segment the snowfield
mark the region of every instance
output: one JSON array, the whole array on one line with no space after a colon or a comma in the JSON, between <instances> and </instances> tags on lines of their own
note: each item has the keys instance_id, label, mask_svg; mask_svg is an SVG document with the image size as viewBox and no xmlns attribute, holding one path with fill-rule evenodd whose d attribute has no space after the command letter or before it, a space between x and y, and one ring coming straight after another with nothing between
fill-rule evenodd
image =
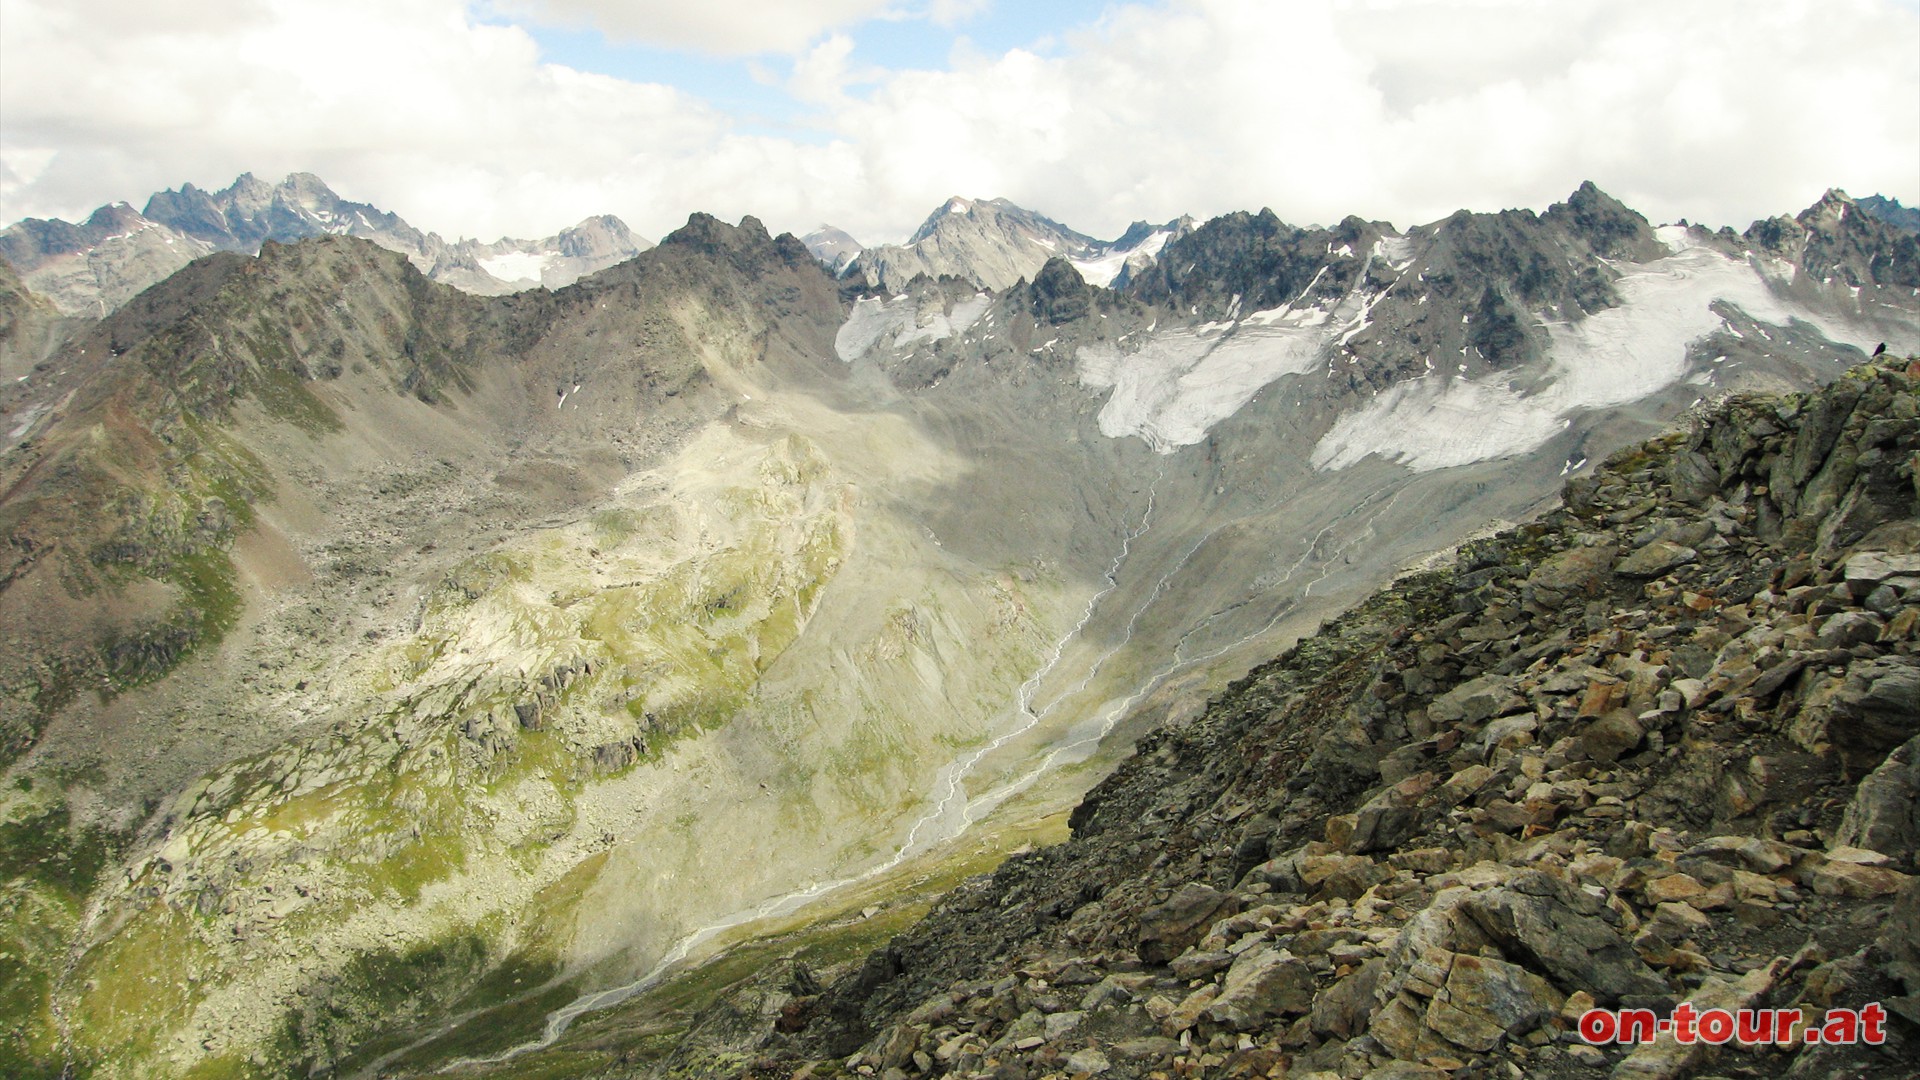
<instances>
[{"instance_id":1,"label":"snowfield","mask_svg":"<svg viewBox=\"0 0 1920 1080\"><path fill-rule=\"evenodd\" d=\"M905 348L936 341L963 333L981 318L991 305L991 297L983 292L954 305L950 313L933 303L923 304L905 293L886 300L870 298L857 301L847 320L836 334L835 353L844 362L850 363L863 356L883 340L895 348Z\"/></svg>"},{"instance_id":2,"label":"snowfield","mask_svg":"<svg viewBox=\"0 0 1920 1080\"><path fill-rule=\"evenodd\" d=\"M1738 334L1715 309L1735 309L1757 322L1782 327L1796 320L1812 325L1834 342L1871 349L1875 331L1789 301L1776 287L1792 270L1759 257L1731 257L1694 240L1683 226L1656 230L1671 253L1647 263L1613 263L1620 304L1574 322L1544 324L1550 341L1546 362L1521 371L1468 380L1466 364L1427 358L1427 376L1397 384L1336 419L1310 455L1313 467L1325 471L1349 467L1374 454L1422 472L1531 452L1565 429L1580 410L1608 408L1644 398L1688 378L1688 347L1719 329ZM1341 297L1313 299L1326 267L1293 302L1228 321L1159 329L1157 324L1117 342L1080 346L1074 365L1080 384L1110 393L1097 417L1101 432L1111 438L1139 437L1161 454L1201 442L1213 426L1233 415L1278 378L1320 371L1371 324L1371 313L1418 261L1412 237L1380 238L1366 254L1402 275L1384 289L1356 289ZM906 295L859 300L836 336L836 353L850 363L883 342L903 349L964 333L984 316L992 300L984 292L944 310ZM1123 264L1122 252L1079 265L1088 281L1111 280ZM1158 232L1135 249L1157 251L1167 234ZM1329 251L1329 258L1353 258L1350 248Z\"/></svg>"},{"instance_id":3,"label":"snowfield","mask_svg":"<svg viewBox=\"0 0 1920 1080\"><path fill-rule=\"evenodd\" d=\"M1111 345L1085 346L1077 354L1076 375L1089 388L1113 388L1097 419L1102 433L1113 438L1137 435L1162 454L1201 441L1212 426L1237 412L1264 387L1284 375L1306 373L1320 367L1324 336L1313 329L1241 324L1220 333L1206 332L1217 327L1172 329L1152 336L1140 350L1124 354Z\"/></svg>"},{"instance_id":4,"label":"snowfield","mask_svg":"<svg viewBox=\"0 0 1920 1080\"><path fill-rule=\"evenodd\" d=\"M552 252L510 252L477 261L486 273L505 282L528 280L536 282L542 281L544 272L558 255Z\"/></svg>"}]
</instances>

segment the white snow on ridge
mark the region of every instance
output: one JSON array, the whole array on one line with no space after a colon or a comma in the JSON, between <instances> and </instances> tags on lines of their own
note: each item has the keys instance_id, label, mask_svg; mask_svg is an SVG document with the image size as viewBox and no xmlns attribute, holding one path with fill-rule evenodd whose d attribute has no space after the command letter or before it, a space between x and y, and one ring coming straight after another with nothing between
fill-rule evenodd
<instances>
[{"instance_id":1,"label":"white snow on ridge","mask_svg":"<svg viewBox=\"0 0 1920 1080\"><path fill-rule=\"evenodd\" d=\"M916 325L902 331L892 344L897 348L903 348L923 342L932 342L963 333L975 324L987 311L991 305L991 297L982 293L954 305L950 313L942 313L936 308L919 310L916 316Z\"/></svg>"},{"instance_id":2,"label":"white snow on ridge","mask_svg":"<svg viewBox=\"0 0 1920 1080\"><path fill-rule=\"evenodd\" d=\"M1205 337L1187 327L1155 335L1138 351L1126 354L1109 345L1081 347L1076 357L1076 373L1083 386L1113 389L1097 418L1101 432L1114 439L1136 434L1161 454L1202 441L1212 426L1237 412L1268 384L1287 374L1304 374L1319 366L1324 340L1321 334L1298 329L1249 326L1243 324L1221 335Z\"/></svg>"},{"instance_id":3,"label":"white snow on ridge","mask_svg":"<svg viewBox=\"0 0 1920 1080\"><path fill-rule=\"evenodd\" d=\"M551 252L509 252L488 258L477 260L480 267L491 276L507 282L526 280L538 282L544 279L542 275L558 254Z\"/></svg>"},{"instance_id":4,"label":"white snow on ridge","mask_svg":"<svg viewBox=\"0 0 1920 1080\"><path fill-rule=\"evenodd\" d=\"M1115 250L1094 259L1069 259L1071 263L1087 283L1108 288L1125 266L1137 256L1142 264L1154 259L1165 246L1172 234L1164 229L1151 234L1132 248Z\"/></svg>"},{"instance_id":5,"label":"white snow on ridge","mask_svg":"<svg viewBox=\"0 0 1920 1080\"><path fill-rule=\"evenodd\" d=\"M1392 269L1397 272L1404 272L1414 261L1413 240L1406 236L1383 236L1377 240L1371 254L1387 264Z\"/></svg>"},{"instance_id":6,"label":"white snow on ridge","mask_svg":"<svg viewBox=\"0 0 1920 1080\"><path fill-rule=\"evenodd\" d=\"M911 331L915 324L917 309L911 297L902 295L885 301L878 298L859 299L835 337L835 352L842 361L850 363L871 350L880 339Z\"/></svg>"},{"instance_id":7,"label":"white snow on ridge","mask_svg":"<svg viewBox=\"0 0 1920 1080\"><path fill-rule=\"evenodd\" d=\"M1710 305L1723 300L1761 322L1783 325L1795 317L1818 327L1830 340L1865 348L1872 342L1860 329L1783 300L1770 289L1759 266L1694 243L1682 227L1658 230L1673 254L1646 264L1620 264L1624 274L1615 284L1622 303L1574 323L1550 325L1551 351L1545 384L1525 394L1506 376L1484 382L1423 380L1394 386L1358 410L1342 415L1317 446L1310 460L1317 469L1332 470L1355 464L1372 452L1423 472L1532 451L1555 435L1577 410L1614 406L1644 398L1686 377L1688 347L1724 325Z\"/></svg>"},{"instance_id":8,"label":"white snow on ridge","mask_svg":"<svg viewBox=\"0 0 1920 1080\"><path fill-rule=\"evenodd\" d=\"M835 350L841 361L851 363L885 340L896 349L936 341L963 333L974 325L991 308L991 297L983 292L954 305L950 312L943 312L937 304L922 306L909 295L900 295L887 300L872 298L859 300L836 335Z\"/></svg>"}]
</instances>

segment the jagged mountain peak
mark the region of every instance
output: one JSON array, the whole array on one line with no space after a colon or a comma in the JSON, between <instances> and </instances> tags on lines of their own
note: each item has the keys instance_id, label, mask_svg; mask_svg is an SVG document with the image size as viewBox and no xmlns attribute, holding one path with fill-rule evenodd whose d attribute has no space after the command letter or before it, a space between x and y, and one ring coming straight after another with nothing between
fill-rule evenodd
<instances>
[{"instance_id":1,"label":"jagged mountain peak","mask_svg":"<svg viewBox=\"0 0 1920 1080\"><path fill-rule=\"evenodd\" d=\"M823 223L801 238L814 257L837 276L844 273L850 264L865 248L857 239L845 231L829 224Z\"/></svg>"},{"instance_id":2,"label":"jagged mountain peak","mask_svg":"<svg viewBox=\"0 0 1920 1080\"><path fill-rule=\"evenodd\" d=\"M1649 222L1641 215L1588 180L1583 182L1565 201L1551 205L1541 217L1546 223L1562 225L1585 240L1597 254L1610 258L1629 258L1639 260L1655 257L1663 250Z\"/></svg>"},{"instance_id":3,"label":"jagged mountain peak","mask_svg":"<svg viewBox=\"0 0 1920 1080\"><path fill-rule=\"evenodd\" d=\"M102 314L210 249L252 254L265 242L332 234L354 235L407 256L420 271L471 293L498 294L538 284L556 288L631 257L652 246L613 215L595 215L542 240L448 241L376 206L341 198L317 173L298 171L272 184L247 171L222 190L210 191L190 182L152 194L139 214L123 202L100 208L80 227L61 222L23 222L0 232L0 250L33 289L44 291L64 312Z\"/></svg>"},{"instance_id":4,"label":"jagged mountain peak","mask_svg":"<svg viewBox=\"0 0 1920 1080\"><path fill-rule=\"evenodd\" d=\"M871 287L897 292L917 277L957 277L979 287L997 291L1034 276L1048 259L1059 255L1072 260L1086 279L1102 286L1124 283L1130 274L1149 263L1168 238L1191 229L1191 219L1181 218L1158 228L1140 221L1118 240L1105 243L1002 197L975 200L955 195L930 214L905 244L865 248L846 266L845 275L863 277Z\"/></svg>"},{"instance_id":5,"label":"jagged mountain peak","mask_svg":"<svg viewBox=\"0 0 1920 1080\"><path fill-rule=\"evenodd\" d=\"M790 233L772 235L761 220L751 215L743 216L737 225L731 225L709 213L697 211L690 215L686 224L663 238L659 246L663 248L685 248L722 257L739 269L751 275L757 275L780 265L793 266L813 263L813 256L802 241Z\"/></svg>"},{"instance_id":6,"label":"jagged mountain peak","mask_svg":"<svg viewBox=\"0 0 1920 1080\"><path fill-rule=\"evenodd\" d=\"M1858 204L1863 211L1901 230L1912 233L1920 233L1920 208L1904 206L1898 199L1875 194L1858 199Z\"/></svg>"},{"instance_id":7,"label":"jagged mountain peak","mask_svg":"<svg viewBox=\"0 0 1920 1080\"><path fill-rule=\"evenodd\" d=\"M1066 237L1088 244L1095 242L1049 218L1020 206L1004 198L970 199L957 195L952 197L931 213L906 242L911 245L948 233L957 228L972 226L1027 228L1044 235Z\"/></svg>"},{"instance_id":8,"label":"jagged mountain peak","mask_svg":"<svg viewBox=\"0 0 1920 1080\"><path fill-rule=\"evenodd\" d=\"M1754 222L1741 237L1758 250L1795 264L1801 274L1824 285L1837 282L1854 289L1876 284L1920 288L1920 236L1869 211L1839 188L1830 189L1804 211L1792 217L1781 215Z\"/></svg>"}]
</instances>

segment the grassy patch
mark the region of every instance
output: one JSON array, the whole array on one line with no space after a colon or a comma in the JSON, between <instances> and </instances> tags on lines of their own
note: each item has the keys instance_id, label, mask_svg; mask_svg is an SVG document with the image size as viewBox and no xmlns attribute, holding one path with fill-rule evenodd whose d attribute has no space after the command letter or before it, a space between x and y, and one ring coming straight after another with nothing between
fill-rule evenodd
<instances>
[{"instance_id":1,"label":"grassy patch","mask_svg":"<svg viewBox=\"0 0 1920 1080\"><path fill-rule=\"evenodd\" d=\"M92 951L78 972L77 983L85 989L74 1011L74 1037L83 1053L102 1059L153 1060L170 1034L186 1022L199 996L189 977L215 969L212 956L196 936L186 915L160 903L140 913L110 941Z\"/></svg>"},{"instance_id":2,"label":"grassy patch","mask_svg":"<svg viewBox=\"0 0 1920 1080\"><path fill-rule=\"evenodd\" d=\"M470 987L486 968L489 944L476 934L461 934L401 951L366 952L352 958L331 981L314 987L308 1004L293 1021L292 1034L301 1074L323 1061L347 1072L403 1044L405 1037L386 1033L402 1032L422 1017L441 1013Z\"/></svg>"},{"instance_id":3,"label":"grassy patch","mask_svg":"<svg viewBox=\"0 0 1920 1080\"><path fill-rule=\"evenodd\" d=\"M272 417L312 434L326 434L346 429L338 414L316 397L299 376L278 367L266 367L255 372L248 390L252 390L254 398Z\"/></svg>"},{"instance_id":4,"label":"grassy patch","mask_svg":"<svg viewBox=\"0 0 1920 1080\"><path fill-rule=\"evenodd\" d=\"M28 879L30 883L53 889L60 896L77 904L90 891L111 854L106 834L96 829L73 830L67 806L60 803L32 816L0 824L0 880Z\"/></svg>"},{"instance_id":5,"label":"grassy patch","mask_svg":"<svg viewBox=\"0 0 1920 1080\"><path fill-rule=\"evenodd\" d=\"M172 672L197 648L217 643L237 623L243 602L234 565L224 550L203 548L178 557L163 578L181 590L181 600L165 619L103 638L98 649L114 693L152 683Z\"/></svg>"}]
</instances>

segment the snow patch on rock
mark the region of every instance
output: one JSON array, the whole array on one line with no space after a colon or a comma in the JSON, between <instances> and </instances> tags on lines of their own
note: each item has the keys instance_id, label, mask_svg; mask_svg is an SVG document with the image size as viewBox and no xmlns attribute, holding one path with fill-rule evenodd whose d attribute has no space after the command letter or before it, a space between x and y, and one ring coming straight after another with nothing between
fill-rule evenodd
<instances>
[{"instance_id":1,"label":"snow patch on rock","mask_svg":"<svg viewBox=\"0 0 1920 1080\"><path fill-rule=\"evenodd\" d=\"M1077 352L1076 373L1083 386L1113 391L1097 417L1101 433L1114 438L1137 435L1162 454L1203 440L1208 430L1246 405L1264 386L1285 375L1306 373L1318 367L1325 342L1322 334L1297 328L1239 324L1219 334L1220 326L1176 329L1152 336L1139 350L1127 354L1110 345L1084 346Z\"/></svg>"},{"instance_id":2,"label":"snow patch on rock","mask_svg":"<svg viewBox=\"0 0 1920 1080\"><path fill-rule=\"evenodd\" d=\"M983 292L945 309L936 299L919 300L906 293L886 300L870 298L858 300L835 337L835 352L842 361L851 363L884 342L894 348L909 348L964 333L984 316L992 304L991 297Z\"/></svg>"},{"instance_id":3,"label":"snow patch on rock","mask_svg":"<svg viewBox=\"0 0 1920 1080\"><path fill-rule=\"evenodd\" d=\"M1858 329L1785 300L1770 287L1763 266L1756 261L1731 257L1694 241L1683 227L1666 227L1658 232L1673 254L1646 264L1619 264L1623 274L1614 284L1621 303L1576 322L1547 326L1551 342L1548 368L1539 385L1520 390L1511 375L1479 382L1461 379L1440 383L1429 380L1398 384L1337 421L1313 451L1312 464L1323 471L1343 468L1375 453L1420 472L1530 452L1564 428L1575 411L1615 406L1644 398L1686 378L1689 346L1724 326L1714 304L1729 304L1759 322L1784 325L1797 318L1815 326L1832 341L1864 347L1870 344Z\"/></svg>"},{"instance_id":4,"label":"snow patch on rock","mask_svg":"<svg viewBox=\"0 0 1920 1080\"><path fill-rule=\"evenodd\" d=\"M514 251L478 260L480 267L488 274L505 282L528 280L539 282L556 257L558 253L541 251Z\"/></svg>"}]
</instances>

